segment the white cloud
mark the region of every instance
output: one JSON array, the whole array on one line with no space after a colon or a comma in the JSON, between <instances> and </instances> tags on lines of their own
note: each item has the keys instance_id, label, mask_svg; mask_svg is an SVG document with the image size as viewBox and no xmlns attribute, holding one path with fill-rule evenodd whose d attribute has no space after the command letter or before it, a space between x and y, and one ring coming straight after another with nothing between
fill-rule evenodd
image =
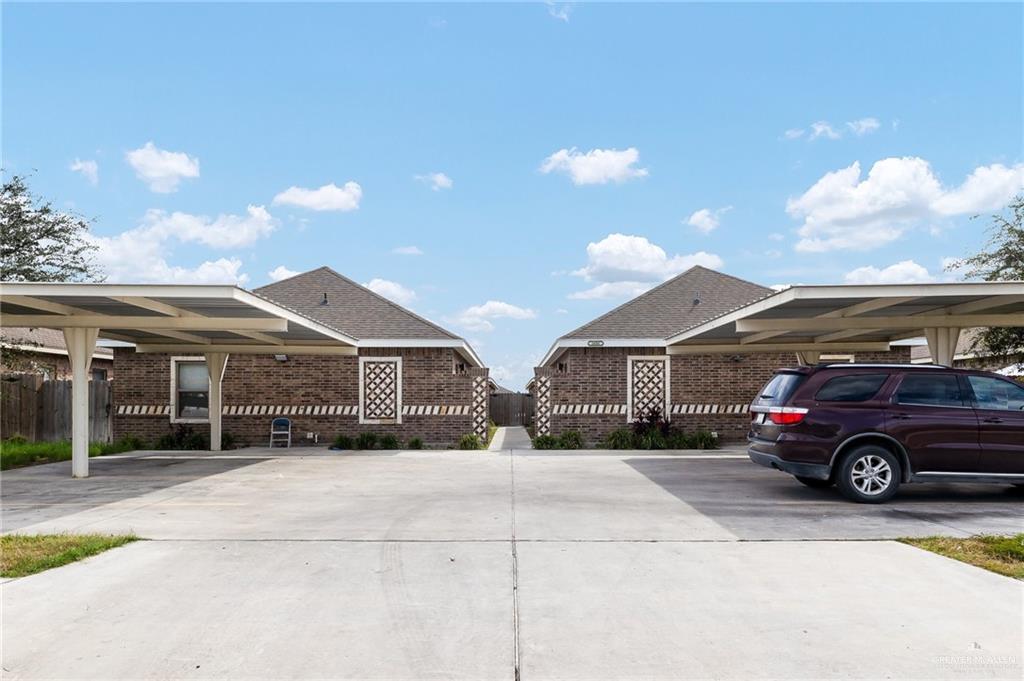
<instances>
[{"instance_id":1,"label":"white cloud","mask_svg":"<svg viewBox=\"0 0 1024 681\"><path fill-rule=\"evenodd\" d=\"M334 211L347 212L357 210L363 193L360 185L353 181L345 182L344 187L339 187L332 182L317 189L310 189L293 186L276 195L273 200L273 205L292 205L316 211Z\"/></svg>"},{"instance_id":2,"label":"white cloud","mask_svg":"<svg viewBox=\"0 0 1024 681\"><path fill-rule=\"evenodd\" d=\"M620 183L633 178L646 177L648 173L647 169L635 167L639 160L639 151L632 147L624 150L608 149L593 149L584 153L574 147L570 149L561 149L545 159L540 168L540 172L546 174L557 171L568 174L575 185L605 184L609 182Z\"/></svg>"},{"instance_id":3,"label":"white cloud","mask_svg":"<svg viewBox=\"0 0 1024 681\"><path fill-rule=\"evenodd\" d=\"M168 213L162 210L152 209L146 212L142 226L137 229L145 230L151 238L165 240L173 237L184 242L196 242L215 248L234 248L248 246L269 235L277 226L278 222L263 206L249 205L245 216L230 214L222 214L213 219L205 216L179 212Z\"/></svg>"},{"instance_id":4,"label":"white cloud","mask_svg":"<svg viewBox=\"0 0 1024 681\"><path fill-rule=\"evenodd\" d=\"M875 132L880 128L880 122L875 117L866 117L856 120L847 122L846 125L856 136L863 136Z\"/></svg>"},{"instance_id":5,"label":"white cloud","mask_svg":"<svg viewBox=\"0 0 1024 681\"><path fill-rule=\"evenodd\" d=\"M268 275L272 281L277 282L297 275L299 272L291 270L281 264L279 266L269 272Z\"/></svg>"},{"instance_id":6,"label":"white cloud","mask_svg":"<svg viewBox=\"0 0 1024 681\"><path fill-rule=\"evenodd\" d=\"M788 140L793 140L798 139L804 135L806 131L801 128L794 128L786 130L783 134L784 138Z\"/></svg>"},{"instance_id":7,"label":"white cloud","mask_svg":"<svg viewBox=\"0 0 1024 681\"><path fill-rule=\"evenodd\" d=\"M732 205L713 210L706 207L696 211L686 220L687 224L696 228L706 234L711 232L719 226L722 215L732 209Z\"/></svg>"},{"instance_id":8,"label":"white cloud","mask_svg":"<svg viewBox=\"0 0 1024 681\"><path fill-rule=\"evenodd\" d=\"M94 160L83 160L76 158L69 166L69 170L80 173L84 177L95 187L98 183L98 163Z\"/></svg>"},{"instance_id":9,"label":"white cloud","mask_svg":"<svg viewBox=\"0 0 1024 681\"><path fill-rule=\"evenodd\" d=\"M521 320L532 319L536 317L536 313L532 309L520 307L503 301L489 300L483 304L469 307L457 314L453 319L455 323L471 331L492 331L494 326L491 320L502 318Z\"/></svg>"},{"instance_id":10,"label":"white cloud","mask_svg":"<svg viewBox=\"0 0 1024 681\"><path fill-rule=\"evenodd\" d=\"M573 3L569 2L563 3L558 3L551 0L546 0L549 16L564 22L569 22L571 13L573 9Z\"/></svg>"},{"instance_id":11,"label":"white cloud","mask_svg":"<svg viewBox=\"0 0 1024 681\"><path fill-rule=\"evenodd\" d=\"M159 193L171 193L176 191L181 180L187 178L196 178L200 175L198 159L183 152L174 152L158 149L151 140L140 148L126 152L125 157L127 162L135 171L137 177L148 185L151 191Z\"/></svg>"},{"instance_id":12,"label":"white cloud","mask_svg":"<svg viewBox=\"0 0 1024 681\"><path fill-rule=\"evenodd\" d=\"M905 260L881 269L871 266L866 266L857 268L847 273L844 278L846 284L898 284L927 283L935 281L935 277L930 274L926 268L911 260Z\"/></svg>"},{"instance_id":13,"label":"white cloud","mask_svg":"<svg viewBox=\"0 0 1024 681\"><path fill-rule=\"evenodd\" d=\"M379 278L375 278L363 284L363 286L378 294L403 306L409 306L417 297L415 291L396 282Z\"/></svg>"},{"instance_id":14,"label":"white cloud","mask_svg":"<svg viewBox=\"0 0 1024 681\"><path fill-rule=\"evenodd\" d=\"M443 189L451 189L453 186L453 180L443 172L435 172L422 175L415 175L414 179L427 185L434 191L439 191Z\"/></svg>"},{"instance_id":15,"label":"white cloud","mask_svg":"<svg viewBox=\"0 0 1024 681\"><path fill-rule=\"evenodd\" d=\"M786 238L783 234L776 232L767 235L768 239L778 242L783 240Z\"/></svg>"},{"instance_id":16,"label":"white cloud","mask_svg":"<svg viewBox=\"0 0 1024 681\"><path fill-rule=\"evenodd\" d=\"M585 299L620 297L637 294L696 265L701 265L712 269L722 267L723 261L719 256L701 251L693 254L668 256L665 250L643 237L616 233L587 245L587 265L571 273L596 285L590 289L572 294L570 298Z\"/></svg>"},{"instance_id":17,"label":"white cloud","mask_svg":"<svg viewBox=\"0 0 1024 681\"><path fill-rule=\"evenodd\" d=\"M416 256L423 255L423 251L418 247L414 245L398 247L392 249L392 254Z\"/></svg>"},{"instance_id":18,"label":"white cloud","mask_svg":"<svg viewBox=\"0 0 1024 681\"><path fill-rule=\"evenodd\" d=\"M810 141L823 137L834 140L841 137L840 133L833 129L831 125L826 121L818 121L811 124L811 133L809 137Z\"/></svg>"},{"instance_id":19,"label":"white cloud","mask_svg":"<svg viewBox=\"0 0 1024 681\"><path fill-rule=\"evenodd\" d=\"M895 241L910 227L922 221L1002 208L1024 185L1024 163L1009 167L998 164L976 168L958 188L944 188L926 160L916 157L884 158L873 165L866 178L862 179L859 161L848 167L827 173L802 195L788 200L786 210L792 217L803 220L796 249L802 252L822 252L840 249L867 250Z\"/></svg>"}]
</instances>

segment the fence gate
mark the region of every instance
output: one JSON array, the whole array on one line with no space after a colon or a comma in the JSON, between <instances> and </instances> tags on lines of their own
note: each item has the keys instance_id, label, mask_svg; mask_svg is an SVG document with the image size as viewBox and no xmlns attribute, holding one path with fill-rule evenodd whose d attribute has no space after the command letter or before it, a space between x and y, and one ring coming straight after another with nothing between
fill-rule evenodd
<instances>
[{"instance_id":1,"label":"fence gate","mask_svg":"<svg viewBox=\"0 0 1024 681\"><path fill-rule=\"evenodd\" d=\"M45 380L42 376L34 374L12 374L3 376L0 380L0 437L5 438L20 435L31 441L71 440L71 409L72 399L71 382L66 380ZM112 418L110 382L93 380L89 382L89 437L92 442L111 442Z\"/></svg>"},{"instance_id":2,"label":"fence gate","mask_svg":"<svg viewBox=\"0 0 1024 681\"><path fill-rule=\"evenodd\" d=\"M534 411L534 400L531 395L522 393L498 393L490 396L489 407L490 418L499 426L529 426L532 422Z\"/></svg>"}]
</instances>

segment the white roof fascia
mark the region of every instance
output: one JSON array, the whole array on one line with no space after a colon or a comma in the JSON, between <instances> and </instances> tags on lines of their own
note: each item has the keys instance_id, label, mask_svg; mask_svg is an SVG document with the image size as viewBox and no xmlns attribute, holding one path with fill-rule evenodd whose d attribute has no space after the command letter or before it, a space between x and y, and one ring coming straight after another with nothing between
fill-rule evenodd
<instances>
[{"instance_id":1,"label":"white roof fascia","mask_svg":"<svg viewBox=\"0 0 1024 681\"><path fill-rule=\"evenodd\" d=\"M621 338L605 339L596 337L587 339L561 338L556 341L545 355L539 366L546 366L560 355L566 348L583 347L666 347L667 343L664 339L650 338Z\"/></svg>"}]
</instances>

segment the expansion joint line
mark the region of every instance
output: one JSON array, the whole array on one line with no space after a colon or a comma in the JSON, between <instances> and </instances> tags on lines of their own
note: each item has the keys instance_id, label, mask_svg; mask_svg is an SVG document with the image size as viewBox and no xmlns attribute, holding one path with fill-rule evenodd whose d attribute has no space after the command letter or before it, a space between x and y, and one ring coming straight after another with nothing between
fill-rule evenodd
<instances>
[{"instance_id":1,"label":"expansion joint line","mask_svg":"<svg viewBox=\"0 0 1024 681\"><path fill-rule=\"evenodd\" d=\"M514 462L515 456L514 452L510 447L509 451L510 473L510 501L512 582L513 630L513 647L514 681L520 681L520 657L518 579L518 559L516 533Z\"/></svg>"}]
</instances>

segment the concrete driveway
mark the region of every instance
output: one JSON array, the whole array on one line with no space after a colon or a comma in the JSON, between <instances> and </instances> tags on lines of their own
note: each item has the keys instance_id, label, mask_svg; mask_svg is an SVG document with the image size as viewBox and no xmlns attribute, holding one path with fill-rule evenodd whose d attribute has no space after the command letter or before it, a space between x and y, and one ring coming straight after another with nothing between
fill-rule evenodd
<instances>
[{"instance_id":1,"label":"concrete driveway","mask_svg":"<svg viewBox=\"0 0 1024 681\"><path fill-rule=\"evenodd\" d=\"M148 539L72 565L2 584L4 678L232 678L514 679L683 678L1020 678L1024 636L1023 584L888 540L895 536L1020 531L1024 498L1002 486L909 486L892 504L871 507L848 504L833 491L806 489L786 476L752 465L739 454L652 455L645 452L384 452L364 455L251 449L217 455L144 454L91 460L93 478L72 481L67 463L4 472L3 531L134 532Z\"/></svg>"}]
</instances>

